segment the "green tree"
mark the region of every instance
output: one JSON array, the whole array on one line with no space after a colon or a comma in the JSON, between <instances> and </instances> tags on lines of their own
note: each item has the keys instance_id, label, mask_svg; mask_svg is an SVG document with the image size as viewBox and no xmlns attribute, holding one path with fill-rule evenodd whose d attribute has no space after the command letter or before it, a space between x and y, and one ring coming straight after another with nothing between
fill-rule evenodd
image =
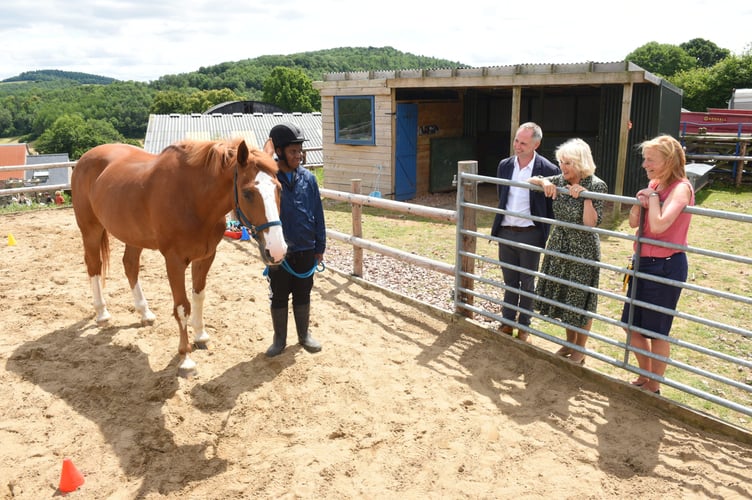
<instances>
[{"instance_id":1,"label":"green tree","mask_svg":"<svg viewBox=\"0 0 752 500\"><path fill-rule=\"evenodd\" d=\"M718 47L715 43L701 38L696 38L679 45L686 53L695 58L698 67L705 68L711 67L723 59L727 58L731 55L729 50Z\"/></svg>"},{"instance_id":2,"label":"green tree","mask_svg":"<svg viewBox=\"0 0 752 500\"><path fill-rule=\"evenodd\" d=\"M710 68L699 68L679 73L669 78L669 82L684 90L683 106L694 111L704 111L708 108L726 108L733 89L752 87L752 53L748 52L740 56L731 55Z\"/></svg>"},{"instance_id":3,"label":"green tree","mask_svg":"<svg viewBox=\"0 0 752 500\"><path fill-rule=\"evenodd\" d=\"M222 89L220 90L211 90L195 92L191 94L188 98L186 105L190 113L204 113L210 108L220 103L242 100L242 98L229 89Z\"/></svg>"},{"instance_id":4,"label":"green tree","mask_svg":"<svg viewBox=\"0 0 752 500\"><path fill-rule=\"evenodd\" d=\"M188 95L186 91L172 90L157 91L150 105L150 113L155 114L185 113L186 100Z\"/></svg>"},{"instance_id":5,"label":"green tree","mask_svg":"<svg viewBox=\"0 0 752 500\"><path fill-rule=\"evenodd\" d=\"M284 67L273 68L271 75L264 83L264 101L274 104L291 112L308 112L319 111L321 107L320 97L318 93L313 87L311 79L301 69Z\"/></svg>"},{"instance_id":6,"label":"green tree","mask_svg":"<svg viewBox=\"0 0 752 500\"><path fill-rule=\"evenodd\" d=\"M64 115L57 119L39 138L35 144L35 148L41 153L67 153L72 160L76 160L85 152L96 145L115 142L126 142L124 137L108 122L103 120L85 120L82 115L76 113L71 115Z\"/></svg>"},{"instance_id":7,"label":"green tree","mask_svg":"<svg viewBox=\"0 0 752 500\"><path fill-rule=\"evenodd\" d=\"M682 89L683 93L682 102L682 107L692 111L705 111L708 102L709 92L708 87L711 81L710 68L696 68L691 70L678 73L669 79L673 84Z\"/></svg>"},{"instance_id":8,"label":"green tree","mask_svg":"<svg viewBox=\"0 0 752 500\"><path fill-rule=\"evenodd\" d=\"M626 60L630 61L651 72L661 76L668 77L680 72L689 70L695 68L697 65L695 58L689 55L685 50L678 46L669 44L660 44L654 41L652 41L639 47L626 56Z\"/></svg>"},{"instance_id":9,"label":"green tree","mask_svg":"<svg viewBox=\"0 0 752 500\"><path fill-rule=\"evenodd\" d=\"M0 136L5 137L11 136L15 135L15 130L13 126L13 116L10 110L3 106L0 106Z\"/></svg>"},{"instance_id":10,"label":"green tree","mask_svg":"<svg viewBox=\"0 0 752 500\"><path fill-rule=\"evenodd\" d=\"M162 114L179 113L183 114L196 113L202 113L219 103L242 100L245 99L228 88L217 90L204 90L200 91L180 90L175 90L161 91L156 93L150 107L150 112L154 114Z\"/></svg>"}]
</instances>

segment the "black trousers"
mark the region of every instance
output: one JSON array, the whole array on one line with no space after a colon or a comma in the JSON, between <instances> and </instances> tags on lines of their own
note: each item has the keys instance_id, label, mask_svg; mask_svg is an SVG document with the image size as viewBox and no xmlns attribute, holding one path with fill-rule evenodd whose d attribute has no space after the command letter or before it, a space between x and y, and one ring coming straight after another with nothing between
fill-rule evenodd
<instances>
[{"instance_id":1,"label":"black trousers","mask_svg":"<svg viewBox=\"0 0 752 500\"><path fill-rule=\"evenodd\" d=\"M535 277L531 274L502 267L502 271L504 282L511 289L504 292L503 302L529 311L532 309L534 299L517 293L514 289L521 290L532 294L535 290ZM540 258L540 252L522 249L499 243L499 261L534 271L538 270ZM503 226L496 236L504 239L533 246L542 247L544 243L543 238L543 231L539 228L521 232L508 229ZM518 317L518 312L512 308L502 306L502 316L506 319L513 321L517 320L520 324L529 326L531 319L530 314L520 312Z\"/></svg>"},{"instance_id":2,"label":"black trousers","mask_svg":"<svg viewBox=\"0 0 752 500\"><path fill-rule=\"evenodd\" d=\"M310 305L310 295L313 285L313 276L302 278L295 276L280 265L269 269L267 277L269 284L269 294L272 309L287 308L290 295L292 294L293 306ZM315 257L314 250L288 253L285 259L294 272L300 274L308 274L315 265Z\"/></svg>"}]
</instances>

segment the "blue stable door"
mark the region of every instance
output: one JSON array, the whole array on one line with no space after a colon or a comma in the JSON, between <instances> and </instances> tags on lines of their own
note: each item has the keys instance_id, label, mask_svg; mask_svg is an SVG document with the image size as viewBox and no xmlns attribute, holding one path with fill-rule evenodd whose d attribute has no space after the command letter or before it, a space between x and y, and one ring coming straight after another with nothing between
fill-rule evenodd
<instances>
[{"instance_id":1,"label":"blue stable door","mask_svg":"<svg viewBox=\"0 0 752 500\"><path fill-rule=\"evenodd\" d=\"M416 194L417 150L417 118L418 109L417 104L405 103L397 105L396 124L395 167L395 199L399 201L409 200L415 198Z\"/></svg>"}]
</instances>

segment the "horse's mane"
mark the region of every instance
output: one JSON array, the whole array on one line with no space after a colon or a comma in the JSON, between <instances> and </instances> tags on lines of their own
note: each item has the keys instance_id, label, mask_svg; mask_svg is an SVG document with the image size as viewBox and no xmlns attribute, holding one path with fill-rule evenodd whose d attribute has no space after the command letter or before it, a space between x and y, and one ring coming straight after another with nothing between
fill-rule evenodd
<instances>
[{"instance_id":1,"label":"horse's mane","mask_svg":"<svg viewBox=\"0 0 752 500\"><path fill-rule=\"evenodd\" d=\"M219 173L224 165L234 158L237 152L237 148L244 139L238 138L228 141L217 140L219 141L184 140L167 147L162 153L163 154L172 149L184 152L187 168L207 168L211 174ZM256 166L262 170L274 176L277 172L276 162L265 153L254 147L249 147L250 154L254 157Z\"/></svg>"},{"instance_id":2,"label":"horse's mane","mask_svg":"<svg viewBox=\"0 0 752 500\"><path fill-rule=\"evenodd\" d=\"M268 155L268 153L256 148L249 148L250 153L256 160L256 164L259 169L265 172L273 177L276 177L278 170L278 166L275 160Z\"/></svg>"}]
</instances>

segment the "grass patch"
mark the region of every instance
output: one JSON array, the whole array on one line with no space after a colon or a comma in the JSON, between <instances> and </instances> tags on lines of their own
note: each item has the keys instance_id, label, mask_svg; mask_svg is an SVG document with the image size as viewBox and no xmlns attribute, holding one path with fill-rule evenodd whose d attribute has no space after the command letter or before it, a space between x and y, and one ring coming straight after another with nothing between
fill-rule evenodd
<instances>
[{"instance_id":1,"label":"grass patch","mask_svg":"<svg viewBox=\"0 0 752 500\"><path fill-rule=\"evenodd\" d=\"M62 195L65 201L63 205L55 205L54 202L50 203L40 203L34 200L33 199L30 205L23 203L17 203L11 202L11 196L7 195L2 197L2 205L0 205L0 215L38 210L43 209L51 209L69 206L71 205L71 196L64 191Z\"/></svg>"}]
</instances>

